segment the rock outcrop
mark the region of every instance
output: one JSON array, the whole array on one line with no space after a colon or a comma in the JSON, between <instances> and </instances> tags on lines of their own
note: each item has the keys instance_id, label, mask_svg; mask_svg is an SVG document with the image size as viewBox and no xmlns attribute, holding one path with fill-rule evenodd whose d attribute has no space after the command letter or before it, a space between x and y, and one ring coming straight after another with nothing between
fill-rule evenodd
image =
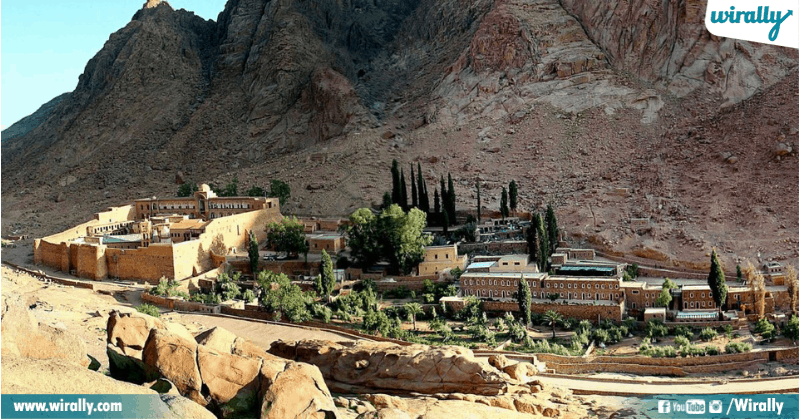
<instances>
[{"instance_id":1,"label":"rock outcrop","mask_svg":"<svg viewBox=\"0 0 800 419\"><path fill-rule=\"evenodd\" d=\"M87 352L85 342L77 336L64 329L38 323L34 317L18 298L2 298L2 357L20 357L30 359L61 359L87 368L91 362Z\"/></svg>"},{"instance_id":2,"label":"rock outcrop","mask_svg":"<svg viewBox=\"0 0 800 419\"><path fill-rule=\"evenodd\" d=\"M175 328L169 323L142 318L136 312L126 316L111 312L108 324L109 345L108 350L112 376L138 383L149 382L161 377L172 383L179 393L222 417L257 416L268 418L299 417L303 418L335 417L338 412L318 367L281 359L222 328L212 328L188 340L180 331L186 328ZM135 350L145 331L148 335L138 354ZM112 343L122 344L133 355L128 355Z\"/></svg>"},{"instance_id":3,"label":"rock outcrop","mask_svg":"<svg viewBox=\"0 0 800 419\"><path fill-rule=\"evenodd\" d=\"M316 365L330 384L336 388L368 388L374 391L389 390L430 394L447 392L486 395L494 395L513 392L520 384L503 373L477 360L469 349L458 347L429 347L422 345L400 346L395 344L359 341L352 343L336 343L328 341L306 340L307 341L274 342L269 352L280 357Z\"/></svg>"}]
</instances>

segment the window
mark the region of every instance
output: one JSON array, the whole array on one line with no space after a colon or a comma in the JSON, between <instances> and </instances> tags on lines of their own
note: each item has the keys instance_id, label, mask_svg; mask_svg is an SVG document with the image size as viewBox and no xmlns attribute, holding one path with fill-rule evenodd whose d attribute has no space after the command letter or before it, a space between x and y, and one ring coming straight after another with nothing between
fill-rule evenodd
<instances>
[{"instance_id":1,"label":"window","mask_svg":"<svg viewBox=\"0 0 800 419\"><path fill-rule=\"evenodd\" d=\"M701 304L702 307L705 308L705 302L704 300Z\"/></svg>"},{"instance_id":2,"label":"window","mask_svg":"<svg viewBox=\"0 0 800 419\"><path fill-rule=\"evenodd\" d=\"M532 281L531 284L532 287L537 287L537 283L536 281Z\"/></svg>"},{"instance_id":3,"label":"window","mask_svg":"<svg viewBox=\"0 0 800 419\"><path fill-rule=\"evenodd\" d=\"M569 282L567 288L572 288L572 284L570 283Z\"/></svg>"},{"instance_id":4,"label":"window","mask_svg":"<svg viewBox=\"0 0 800 419\"><path fill-rule=\"evenodd\" d=\"M560 292L559 295L561 298L564 298L564 293L562 292Z\"/></svg>"},{"instance_id":5,"label":"window","mask_svg":"<svg viewBox=\"0 0 800 419\"><path fill-rule=\"evenodd\" d=\"M631 306L634 310L636 308L636 304L637 303L633 302L632 301Z\"/></svg>"},{"instance_id":6,"label":"window","mask_svg":"<svg viewBox=\"0 0 800 419\"><path fill-rule=\"evenodd\" d=\"M694 302L690 302L690 308L694 308Z\"/></svg>"},{"instance_id":7,"label":"window","mask_svg":"<svg viewBox=\"0 0 800 419\"><path fill-rule=\"evenodd\" d=\"M650 307L650 303L648 302L646 302L645 305L645 307Z\"/></svg>"},{"instance_id":8,"label":"window","mask_svg":"<svg viewBox=\"0 0 800 419\"><path fill-rule=\"evenodd\" d=\"M562 288L564 288L564 284L562 282L560 285L560 288L564 289Z\"/></svg>"},{"instance_id":9,"label":"window","mask_svg":"<svg viewBox=\"0 0 800 419\"><path fill-rule=\"evenodd\" d=\"M532 292L532 297L536 298L537 297L537 293L536 292Z\"/></svg>"},{"instance_id":10,"label":"window","mask_svg":"<svg viewBox=\"0 0 800 419\"><path fill-rule=\"evenodd\" d=\"M637 290L632 290L631 293L634 294L639 294L639 291Z\"/></svg>"},{"instance_id":11,"label":"window","mask_svg":"<svg viewBox=\"0 0 800 419\"><path fill-rule=\"evenodd\" d=\"M586 284L582 283L581 286L582 289L584 289Z\"/></svg>"},{"instance_id":12,"label":"window","mask_svg":"<svg viewBox=\"0 0 800 419\"><path fill-rule=\"evenodd\" d=\"M701 296L701 298L705 298L705 293L702 293Z\"/></svg>"},{"instance_id":13,"label":"window","mask_svg":"<svg viewBox=\"0 0 800 419\"><path fill-rule=\"evenodd\" d=\"M446 259L449 259L449 254L444 255L446 256Z\"/></svg>"},{"instance_id":14,"label":"window","mask_svg":"<svg viewBox=\"0 0 800 419\"><path fill-rule=\"evenodd\" d=\"M550 288L550 284L548 282L546 285L546 288Z\"/></svg>"},{"instance_id":15,"label":"window","mask_svg":"<svg viewBox=\"0 0 800 419\"><path fill-rule=\"evenodd\" d=\"M516 285L517 287L518 283L515 279L514 284L515 287Z\"/></svg>"},{"instance_id":16,"label":"window","mask_svg":"<svg viewBox=\"0 0 800 419\"><path fill-rule=\"evenodd\" d=\"M615 285L615 289L619 289L619 285L617 285L619 284Z\"/></svg>"},{"instance_id":17,"label":"window","mask_svg":"<svg viewBox=\"0 0 800 419\"><path fill-rule=\"evenodd\" d=\"M598 289L599 289L600 285L599 287L599 284L595 284L595 288Z\"/></svg>"},{"instance_id":18,"label":"window","mask_svg":"<svg viewBox=\"0 0 800 419\"><path fill-rule=\"evenodd\" d=\"M602 284L601 287L603 289L605 289L605 284Z\"/></svg>"},{"instance_id":19,"label":"window","mask_svg":"<svg viewBox=\"0 0 800 419\"><path fill-rule=\"evenodd\" d=\"M438 254L436 254L435 257L436 260L438 260Z\"/></svg>"},{"instance_id":20,"label":"window","mask_svg":"<svg viewBox=\"0 0 800 419\"><path fill-rule=\"evenodd\" d=\"M694 298L694 293L690 293L690 298Z\"/></svg>"}]
</instances>

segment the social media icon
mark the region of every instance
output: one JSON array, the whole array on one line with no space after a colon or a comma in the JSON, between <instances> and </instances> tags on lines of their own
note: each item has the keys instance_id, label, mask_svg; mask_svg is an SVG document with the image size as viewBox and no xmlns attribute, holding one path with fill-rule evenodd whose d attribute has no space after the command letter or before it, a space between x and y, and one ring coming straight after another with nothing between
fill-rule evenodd
<instances>
[{"instance_id":1,"label":"social media icon","mask_svg":"<svg viewBox=\"0 0 800 419\"><path fill-rule=\"evenodd\" d=\"M705 400L697 399L690 399L685 402L686 410L686 414L704 414L706 411L706 405Z\"/></svg>"},{"instance_id":2,"label":"social media icon","mask_svg":"<svg viewBox=\"0 0 800 419\"><path fill-rule=\"evenodd\" d=\"M662 400L658 402L658 409L659 413L670 413L670 408L671 408L669 400Z\"/></svg>"},{"instance_id":3,"label":"social media icon","mask_svg":"<svg viewBox=\"0 0 800 419\"><path fill-rule=\"evenodd\" d=\"M721 413L723 409L723 406L722 401L718 400L714 400L709 403L709 413Z\"/></svg>"}]
</instances>

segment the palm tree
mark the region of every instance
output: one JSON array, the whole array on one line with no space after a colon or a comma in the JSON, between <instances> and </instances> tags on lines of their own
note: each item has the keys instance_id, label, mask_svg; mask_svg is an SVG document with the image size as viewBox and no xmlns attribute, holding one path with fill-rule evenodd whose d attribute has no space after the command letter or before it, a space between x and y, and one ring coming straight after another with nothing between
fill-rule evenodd
<instances>
[{"instance_id":1,"label":"palm tree","mask_svg":"<svg viewBox=\"0 0 800 419\"><path fill-rule=\"evenodd\" d=\"M405 303L404 308L409 317L410 317L413 324L413 328L416 332L416 315L424 313L421 306L419 303L412 302L414 303Z\"/></svg>"},{"instance_id":2,"label":"palm tree","mask_svg":"<svg viewBox=\"0 0 800 419\"><path fill-rule=\"evenodd\" d=\"M548 310L543 316L544 321L552 326L553 338L555 338L555 332L556 324L562 321L563 317L558 313L552 310Z\"/></svg>"}]
</instances>

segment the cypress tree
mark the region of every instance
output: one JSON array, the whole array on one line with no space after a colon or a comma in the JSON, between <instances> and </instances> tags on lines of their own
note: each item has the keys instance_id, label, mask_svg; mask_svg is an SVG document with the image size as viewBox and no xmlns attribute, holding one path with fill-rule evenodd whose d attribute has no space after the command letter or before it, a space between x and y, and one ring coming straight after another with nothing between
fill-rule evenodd
<instances>
[{"instance_id":1,"label":"cypress tree","mask_svg":"<svg viewBox=\"0 0 800 419\"><path fill-rule=\"evenodd\" d=\"M411 166L411 173L410 177L412 198L412 202L411 206L417 208L419 208L418 199L418 195L417 184L415 180L414 169L412 164Z\"/></svg>"},{"instance_id":2,"label":"cypress tree","mask_svg":"<svg viewBox=\"0 0 800 419\"><path fill-rule=\"evenodd\" d=\"M548 237L548 241L550 245L549 249L549 255L553 253L558 245L558 233L559 233L555 214L552 205L548 204L545 219Z\"/></svg>"},{"instance_id":3,"label":"cypress tree","mask_svg":"<svg viewBox=\"0 0 800 419\"><path fill-rule=\"evenodd\" d=\"M528 249L529 260L534 262L539 267L541 257L540 242L539 230L537 225L535 219L538 214L534 214L534 220L531 224L527 232L526 238Z\"/></svg>"},{"instance_id":4,"label":"cypress tree","mask_svg":"<svg viewBox=\"0 0 800 419\"><path fill-rule=\"evenodd\" d=\"M539 246L538 265L540 272L547 272L547 262L549 255L549 250L548 237L542 217L537 212L533 217L531 228L535 228L539 241Z\"/></svg>"},{"instance_id":5,"label":"cypress tree","mask_svg":"<svg viewBox=\"0 0 800 419\"><path fill-rule=\"evenodd\" d=\"M500 204L500 210L501 216L503 220L507 217L509 212L508 205L508 195L505 187L502 187L501 197Z\"/></svg>"},{"instance_id":6,"label":"cypress tree","mask_svg":"<svg viewBox=\"0 0 800 419\"><path fill-rule=\"evenodd\" d=\"M426 194L426 190L423 179L422 174L420 163L418 161L417 168L417 176L416 180L417 184L417 191L420 211L421 209L424 213L429 211L426 209L426 203L427 199Z\"/></svg>"},{"instance_id":7,"label":"cypress tree","mask_svg":"<svg viewBox=\"0 0 800 419\"><path fill-rule=\"evenodd\" d=\"M320 280L323 292L322 296L326 297L330 296L334 289L336 284L335 276L333 270L333 264L330 256L323 248L322 253L320 275Z\"/></svg>"},{"instance_id":8,"label":"cypress tree","mask_svg":"<svg viewBox=\"0 0 800 419\"><path fill-rule=\"evenodd\" d=\"M392 166L391 170L392 176L392 191L391 196L392 202L396 204L400 204L401 197L400 192L400 175L397 161L395 158L392 162Z\"/></svg>"},{"instance_id":9,"label":"cypress tree","mask_svg":"<svg viewBox=\"0 0 800 419\"><path fill-rule=\"evenodd\" d=\"M254 232L250 231L248 238L248 254L250 263L251 271L255 279L257 271L259 260L259 248L257 239Z\"/></svg>"},{"instance_id":10,"label":"cypress tree","mask_svg":"<svg viewBox=\"0 0 800 419\"><path fill-rule=\"evenodd\" d=\"M382 203L382 209L383 209L387 208L393 204L392 197L391 199L391 195L389 192L385 192L383 196Z\"/></svg>"},{"instance_id":11,"label":"cypress tree","mask_svg":"<svg viewBox=\"0 0 800 419\"><path fill-rule=\"evenodd\" d=\"M519 280L517 296L519 308L521 315L521 321L523 321L526 328L530 325L531 321L531 293L530 288L528 284L523 275L521 275Z\"/></svg>"},{"instance_id":12,"label":"cypress tree","mask_svg":"<svg viewBox=\"0 0 800 419\"><path fill-rule=\"evenodd\" d=\"M424 191L422 195L423 200L422 204L423 206L421 209L426 213L430 213L430 206L429 193L427 187L427 185L423 179L422 183L423 191Z\"/></svg>"},{"instance_id":13,"label":"cypress tree","mask_svg":"<svg viewBox=\"0 0 800 419\"><path fill-rule=\"evenodd\" d=\"M452 178L449 172L448 175L448 191L447 195L448 211L449 218L452 225L456 225L456 199L454 187Z\"/></svg>"},{"instance_id":14,"label":"cypress tree","mask_svg":"<svg viewBox=\"0 0 800 419\"><path fill-rule=\"evenodd\" d=\"M408 210L408 196L407 187L404 175L403 169L401 169L400 174L400 205L403 210L406 211Z\"/></svg>"},{"instance_id":15,"label":"cypress tree","mask_svg":"<svg viewBox=\"0 0 800 419\"><path fill-rule=\"evenodd\" d=\"M516 213L518 201L518 191L516 181L512 180L509 185L509 204L511 211Z\"/></svg>"},{"instance_id":16,"label":"cypress tree","mask_svg":"<svg viewBox=\"0 0 800 419\"><path fill-rule=\"evenodd\" d=\"M440 198L439 194L438 189L435 188L434 197L434 218L438 223L440 220Z\"/></svg>"},{"instance_id":17,"label":"cypress tree","mask_svg":"<svg viewBox=\"0 0 800 419\"><path fill-rule=\"evenodd\" d=\"M714 300L719 308L723 308L727 296L728 288L725 282L725 277L715 249L711 253L711 265L708 280L708 284L711 290Z\"/></svg>"},{"instance_id":18,"label":"cypress tree","mask_svg":"<svg viewBox=\"0 0 800 419\"><path fill-rule=\"evenodd\" d=\"M449 222L449 217L447 211L442 212L442 219L443 233L445 237L448 235L448 228L450 221Z\"/></svg>"},{"instance_id":19,"label":"cypress tree","mask_svg":"<svg viewBox=\"0 0 800 419\"><path fill-rule=\"evenodd\" d=\"M481 203L480 186L480 182L476 180L477 200L477 224L480 224L481 220Z\"/></svg>"}]
</instances>

